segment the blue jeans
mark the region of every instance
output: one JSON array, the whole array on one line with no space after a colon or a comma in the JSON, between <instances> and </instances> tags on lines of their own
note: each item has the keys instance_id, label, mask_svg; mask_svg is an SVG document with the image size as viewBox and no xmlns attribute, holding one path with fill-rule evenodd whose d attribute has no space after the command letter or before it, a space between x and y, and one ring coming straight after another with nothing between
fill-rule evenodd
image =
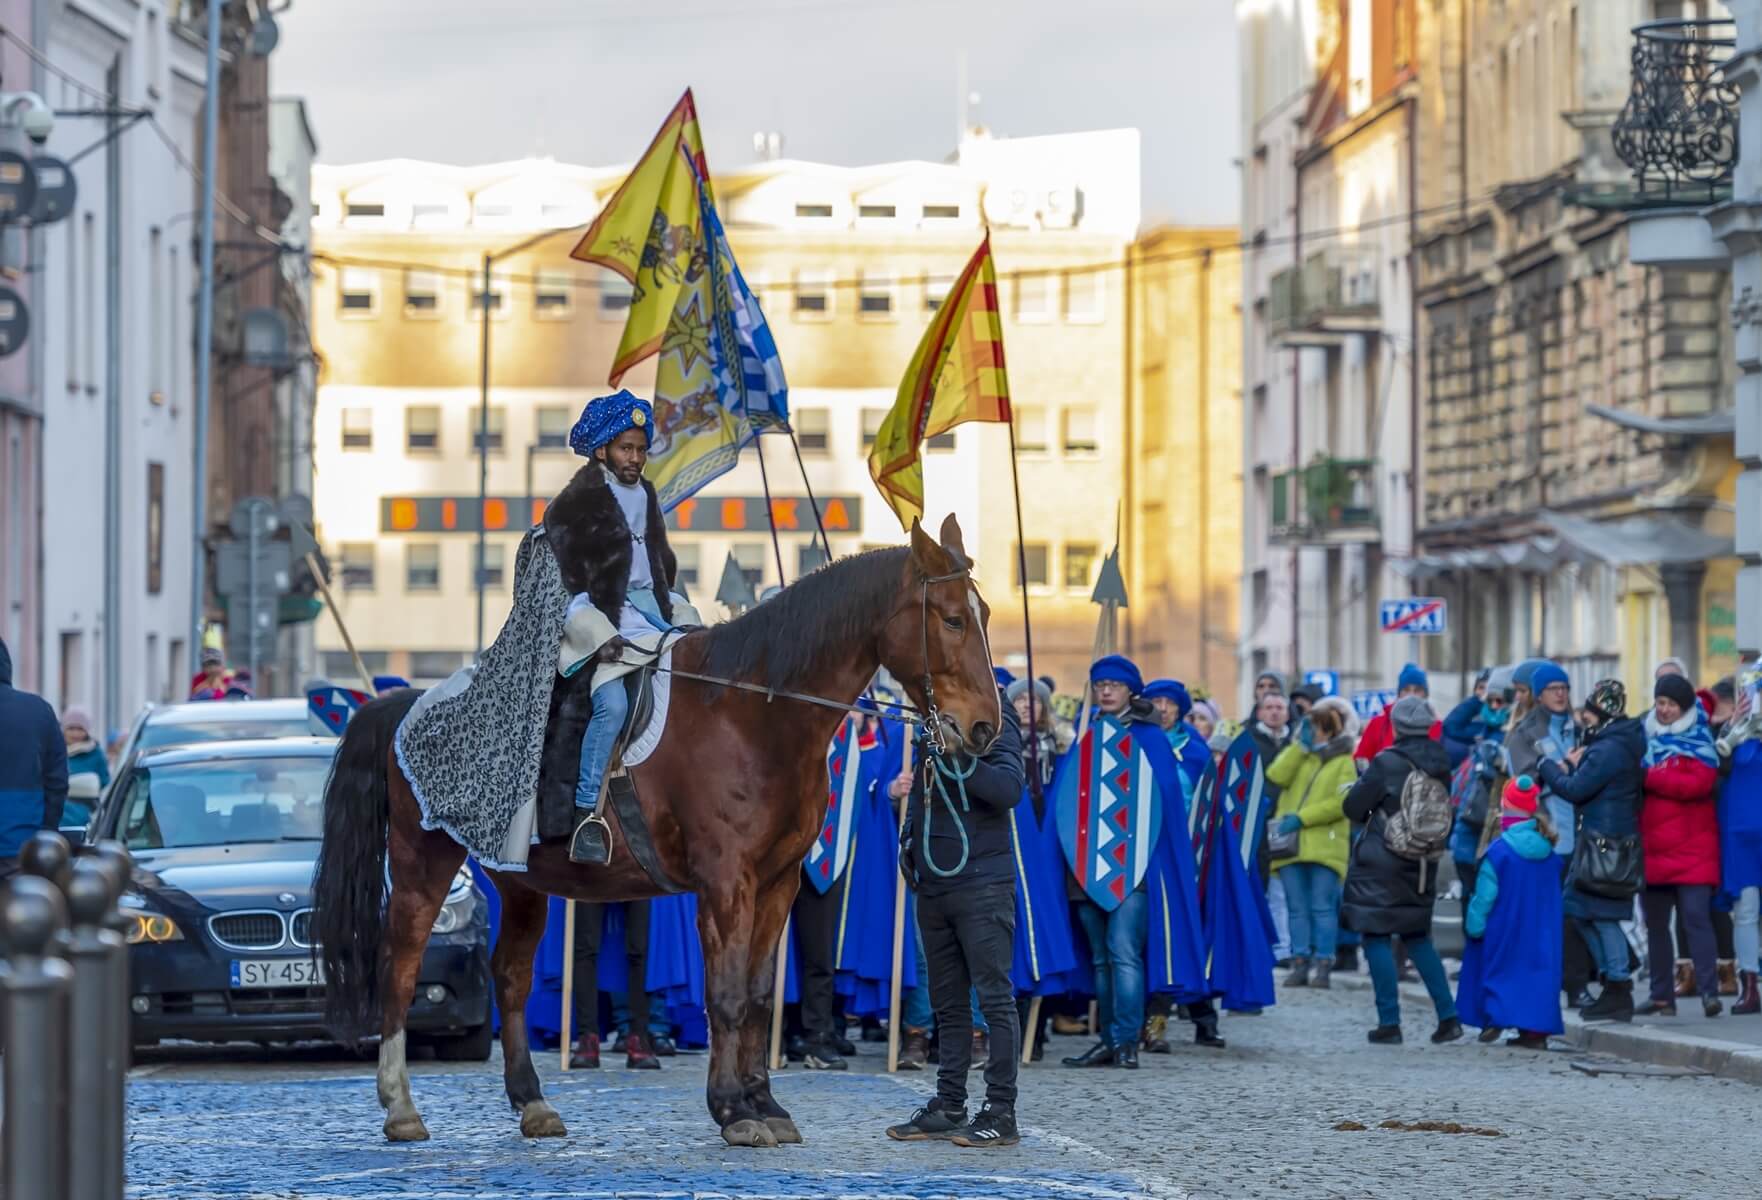
<instances>
[{"instance_id":1,"label":"blue jeans","mask_svg":"<svg viewBox=\"0 0 1762 1200\"><path fill-rule=\"evenodd\" d=\"M576 807L592 809L597 806L603 776L613 748L628 713L628 701L623 678L600 685L593 693L593 713L582 742L580 760L580 774L574 800ZM583 670L592 670L590 665Z\"/></svg>"},{"instance_id":2,"label":"blue jeans","mask_svg":"<svg viewBox=\"0 0 1762 1200\"><path fill-rule=\"evenodd\" d=\"M1295 863L1279 869L1278 874L1283 882L1288 912L1292 956L1300 958L1332 959L1336 951L1338 931L1338 913L1341 891L1340 877L1330 868L1317 863Z\"/></svg>"},{"instance_id":3,"label":"blue jeans","mask_svg":"<svg viewBox=\"0 0 1762 1200\"><path fill-rule=\"evenodd\" d=\"M1628 960L1629 947L1618 920L1575 918L1574 922L1589 950L1594 963L1606 982L1624 982L1629 979Z\"/></svg>"},{"instance_id":4,"label":"blue jeans","mask_svg":"<svg viewBox=\"0 0 1762 1200\"><path fill-rule=\"evenodd\" d=\"M1149 909L1147 891L1141 887L1129 895L1111 914L1088 900L1079 901L1077 908L1090 948L1101 1025L1110 1046L1136 1045L1145 1020L1147 980L1145 961Z\"/></svg>"},{"instance_id":5,"label":"blue jeans","mask_svg":"<svg viewBox=\"0 0 1762 1200\"><path fill-rule=\"evenodd\" d=\"M933 1018L929 992L929 976L922 938L914 920L913 925L917 970L917 986L903 990L900 1021L904 1027L922 1030L929 1029ZM971 994L973 1029L978 1032L988 1032L989 1027L979 1007L976 987Z\"/></svg>"},{"instance_id":6,"label":"blue jeans","mask_svg":"<svg viewBox=\"0 0 1762 1200\"><path fill-rule=\"evenodd\" d=\"M1391 936L1367 934L1363 936L1363 950L1373 984L1379 1026L1396 1026L1400 1025L1400 1006L1397 975ZM1402 942L1410 960L1420 975L1432 999L1438 1020L1442 1023L1456 1017L1457 1009L1442 962L1430 938L1410 938L1403 935Z\"/></svg>"}]
</instances>

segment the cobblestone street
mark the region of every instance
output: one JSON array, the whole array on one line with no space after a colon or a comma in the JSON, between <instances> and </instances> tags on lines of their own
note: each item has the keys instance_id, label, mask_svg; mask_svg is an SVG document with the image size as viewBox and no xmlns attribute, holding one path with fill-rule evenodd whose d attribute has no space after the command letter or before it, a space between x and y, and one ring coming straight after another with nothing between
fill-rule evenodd
<instances>
[{"instance_id":1,"label":"cobblestone street","mask_svg":"<svg viewBox=\"0 0 1762 1200\"><path fill-rule=\"evenodd\" d=\"M808 1144L767 1153L724 1148L702 1106L703 1055L671 1059L661 1073L557 1073L554 1053L540 1060L547 1090L572 1132L562 1141L523 1141L503 1097L498 1065L416 1064L415 1093L434 1140L396 1147L383 1142L370 1065L333 1052L175 1049L152 1053L130 1081L130 1196L217 1200L252 1197L547 1198L565 1200L620 1196L813 1197L1392 1197L1465 1195L1567 1197L1708 1197L1733 1194L1733 1181L1753 1177L1755 1088L1717 1078L1591 1078L1569 1068L1576 1053L1529 1054L1467 1042L1435 1049L1410 1005L1405 1047L1369 1047L1362 1038L1371 1016L1368 990L1301 993L1261 1017L1226 1019L1230 1048L1219 1054L1179 1043L1172 1057L1145 1056L1142 1072L1071 1071L1050 1063L1082 1046L1063 1038L1022 1078L1023 1145L991 1154L939 1144L894 1145L880 1133L928 1094L930 1075L884 1076L873 1045L848 1075L783 1071L776 1092L800 1123ZM1502 1138L1376 1129L1388 1120L1453 1122L1502 1130ZM1359 1133L1335 1130L1346 1121L1371 1127Z\"/></svg>"}]
</instances>

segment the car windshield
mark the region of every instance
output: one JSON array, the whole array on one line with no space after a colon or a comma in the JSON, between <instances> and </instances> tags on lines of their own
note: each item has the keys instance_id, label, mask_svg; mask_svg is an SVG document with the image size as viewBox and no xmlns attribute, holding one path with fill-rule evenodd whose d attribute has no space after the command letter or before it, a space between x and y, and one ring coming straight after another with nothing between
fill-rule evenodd
<instances>
[{"instance_id":1,"label":"car windshield","mask_svg":"<svg viewBox=\"0 0 1762 1200\"><path fill-rule=\"evenodd\" d=\"M168 764L138 769L131 777L128 796L122 811L121 837L130 849L143 850L265 842L318 840L322 832L322 795L331 759L307 755Z\"/></svg>"},{"instance_id":2,"label":"car windshield","mask_svg":"<svg viewBox=\"0 0 1762 1200\"><path fill-rule=\"evenodd\" d=\"M181 723L173 721L149 722L141 731L137 746L146 749L220 741L264 739L291 736L311 736L314 731L307 717L303 714L294 717L254 718L239 717L222 720Z\"/></svg>"}]
</instances>

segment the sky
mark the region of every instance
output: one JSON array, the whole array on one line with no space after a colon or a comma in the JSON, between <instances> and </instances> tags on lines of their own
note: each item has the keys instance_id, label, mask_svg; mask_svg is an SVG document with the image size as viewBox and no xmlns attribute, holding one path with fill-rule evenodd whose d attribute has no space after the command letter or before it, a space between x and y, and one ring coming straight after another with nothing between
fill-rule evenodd
<instances>
[{"instance_id":1,"label":"sky","mask_svg":"<svg viewBox=\"0 0 1762 1200\"><path fill-rule=\"evenodd\" d=\"M712 170L751 162L755 131L781 132L785 156L844 165L947 157L959 131L959 64L964 51L973 119L1001 136L1021 136L1134 126L1142 131L1145 223L1235 224L1238 208L1238 100L1234 21L1228 0L346 0L296 0L280 17L282 38L271 64L273 93L306 98L324 163L407 157L465 164L541 155L594 166L636 158L685 86L693 87Z\"/></svg>"}]
</instances>

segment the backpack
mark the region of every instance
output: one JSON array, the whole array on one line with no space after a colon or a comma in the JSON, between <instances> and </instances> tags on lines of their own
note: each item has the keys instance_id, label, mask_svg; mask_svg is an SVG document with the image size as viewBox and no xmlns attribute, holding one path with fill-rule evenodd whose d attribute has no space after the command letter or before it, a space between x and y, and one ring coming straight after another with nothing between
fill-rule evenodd
<instances>
[{"instance_id":1,"label":"backpack","mask_svg":"<svg viewBox=\"0 0 1762 1200\"><path fill-rule=\"evenodd\" d=\"M1420 863L1420 892L1426 889L1426 865L1439 859L1447 847L1455 816L1449 793L1444 784L1420 769L1402 754L1412 767L1403 783L1397 812L1387 818L1384 830L1384 840L1388 849L1399 857Z\"/></svg>"}]
</instances>

